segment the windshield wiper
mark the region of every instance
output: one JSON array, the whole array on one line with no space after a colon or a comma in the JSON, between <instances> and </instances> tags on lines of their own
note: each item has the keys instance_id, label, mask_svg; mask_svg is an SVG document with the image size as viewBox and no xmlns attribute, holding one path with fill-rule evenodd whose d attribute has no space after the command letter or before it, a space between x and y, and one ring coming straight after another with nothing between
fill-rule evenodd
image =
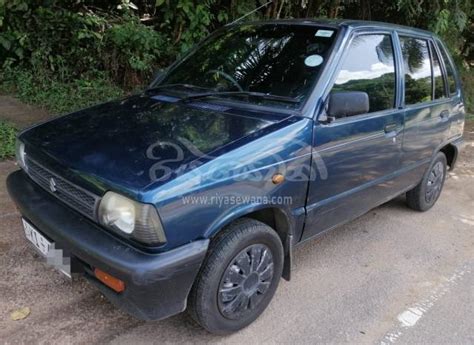
<instances>
[{"instance_id":1,"label":"windshield wiper","mask_svg":"<svg viewBox=\"0 0 474 345\"><path fill-rule=\"evenodd\" d=\"M291 97L274 95L266 93L259 92L243 91L222 91L220 92L210 92L195 94L190 94L192 95L185 96L180 99L181 102L185 102L198 99L210 97L233 96L243 96L252 97L283 102L290 103L299 103L300 100Z\"/></svg>"},{"instance_id":2,"label":"windshield wiper","mask_svg":"<svg viewBox=\"0 0 474 345\"><path fill-rule=\"evenodd\" d=\"M171 84L163 84L152 87L145 90L145 92L151 92L156 91L162 89L179 87L192 90L200 89L201 90L208 90L208 88L206 88L190 84L182 83L173 83Z\"/></svg>"}]
</instances>

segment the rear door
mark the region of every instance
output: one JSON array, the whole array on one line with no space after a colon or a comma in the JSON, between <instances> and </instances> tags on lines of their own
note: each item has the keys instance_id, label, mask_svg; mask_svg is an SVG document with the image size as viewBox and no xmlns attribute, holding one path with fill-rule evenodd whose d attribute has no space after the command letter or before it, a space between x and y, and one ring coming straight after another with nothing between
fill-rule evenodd
<instances>
[{"instance_id":1,"label":"rear door","mask_svg":"<svg viewBox=\"0 0 474 345\"><path fill-rule=\"evenodd\" d=\"M449 119L450 124L447 141L450 141L463 135L465 113L464 104L460 86L459 79L456 73L452 59L449 56L445 47L439 40L434 40L434 46L440 59L444 76L447 86L448 101Z\"/></svg>"},{"instance_id":2,"label":"rear door","mask_svg":"<svg viewBox=\"0 0 474 345\"><path fill-rule=\"evenodd\" d=\"M409 173L405 175L407 184L417 184L435 151L441 147L448 137L450 123L449 119L452 112L452 107L438 51L435 46L433 41L428 37L411 36L402 32L399 37L403 63L404 92L405 122L405 132L403 142L403 150L402 165Z\"/></svg>"},{"instance_id":3,"label":"rear door","mask_svg":"<svg viewBox=\"0 0 474 345\"><path fill-rule=\"evenodd\" d=\"M354 33L345 49L342 60L335 74L333 85L330 91L363 91L369 95L370 109L368 114L340 118L328 124L315 122L313 145L313 166L307 201L307 216L303 240L354 218L395 195L398 189L394 176L400 168L400 162L403 127L403 110L398 109L396 49L394 43L394 33L384 30Z\"/></svg>"}]
</instances>

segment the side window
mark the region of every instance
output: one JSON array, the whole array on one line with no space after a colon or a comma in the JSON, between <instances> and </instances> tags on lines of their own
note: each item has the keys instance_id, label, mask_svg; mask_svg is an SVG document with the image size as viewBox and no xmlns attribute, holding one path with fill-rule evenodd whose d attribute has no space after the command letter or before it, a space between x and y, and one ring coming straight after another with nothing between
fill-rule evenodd
<instances>
[{"instance_id":1,"label":"side window","mask_svg":"<svg viewBox=\"0 0 474 345\"><path fill-rule=\"evenodd\" d=\"M433 78L434 86L434 99L438 99L446 97L445 92L445 84L444 79L442 73L440 62L438 55L432 43L430 43L431 52L432 56L433 70L433 74L434 80Z\"/></svg>"},{"instance_id":2,"label":"side window","mask_svg":"<svg viewBox=\"0 0 474 345\"><path fill-rule=\"evenodd\" d=\"M393 108L395 100L395 72L393 48L390 34L364 34L354 38L349 47L334 85L332 91L359 91L366 92L369 97L369 112L374 112Z\"/></svg>"},{"instance_id":3,"label":"side window","mask_svg":"<svg viewBox=\"0 0 474 345\"><path fill-rule=\"evenodd\" d=\"M446 70L447 74L447 78L449 87L449 91L451 95L452 94L455 93L457 88L454 76L454 70L452 65L443 46L442 45L438 43L438 46L442 56Z\"/></svg>"},{"instance_id":4,"label":"side window","mask_svg":"<svg viewBox=\"0 0 474 345\"><path fill-rule=\"evenodd\" d=\"M400 41L404 63L405 79L405 104L409 105L430 101L432 98L432 87L431 68L430 57L428 47L428 43L426 40L409 37L400 36Z\"/></svg>"}]
</instances>

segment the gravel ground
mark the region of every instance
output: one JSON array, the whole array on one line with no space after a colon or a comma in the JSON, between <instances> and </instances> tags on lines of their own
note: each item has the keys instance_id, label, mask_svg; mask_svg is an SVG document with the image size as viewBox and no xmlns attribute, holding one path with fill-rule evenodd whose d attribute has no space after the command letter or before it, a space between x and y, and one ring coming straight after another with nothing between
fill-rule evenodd
<instances>
[{"instance_id":1,"label":"gravel ground","mask_svg":"<svg viewBox=\"0 0 474 345\"><path fill-rule=\"evenodd\" d=\"M403 196L386 204L316 240L305 243L296 249L293 279L290 283L282 280L274 299L265 313L253 324L239 333L225 337L213 336L202 330L184 313L160 322L147 322L138 321L116 309L83 279L70 283L58 273L41 262L25 240L17 211L6 193L4 181L8 173L16 169L12 161L0 163L0 326L0 343L113 343L117 344L166 343L361 343L398 344L417 343L474 343L474 122L466 126L466 147L455 171L450 174L441 197L433 209L425 213L418 213L405 208ZM31 313L24 320L11 321L11 313L21 307L30 307Z\"/></svg>"}]
</instances>

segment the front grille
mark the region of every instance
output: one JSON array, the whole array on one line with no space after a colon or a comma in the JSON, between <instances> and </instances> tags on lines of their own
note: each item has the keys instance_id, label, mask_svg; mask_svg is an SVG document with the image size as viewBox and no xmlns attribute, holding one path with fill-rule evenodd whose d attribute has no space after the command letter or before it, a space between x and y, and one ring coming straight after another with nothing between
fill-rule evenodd
<instances>
[{"instance_id":1,"label":"front grille","mask_svg":"<svg viewBox=\"0 0 474 345\"><path fill-rule=\"evenodd\" d=\"M44 189L77 211L90 218L95 220L97 206L100 199L99 197L67 181L63 178L53 173L29 157L27 155L26 162L28 175Z\"/></svg>"}]
</instances>

